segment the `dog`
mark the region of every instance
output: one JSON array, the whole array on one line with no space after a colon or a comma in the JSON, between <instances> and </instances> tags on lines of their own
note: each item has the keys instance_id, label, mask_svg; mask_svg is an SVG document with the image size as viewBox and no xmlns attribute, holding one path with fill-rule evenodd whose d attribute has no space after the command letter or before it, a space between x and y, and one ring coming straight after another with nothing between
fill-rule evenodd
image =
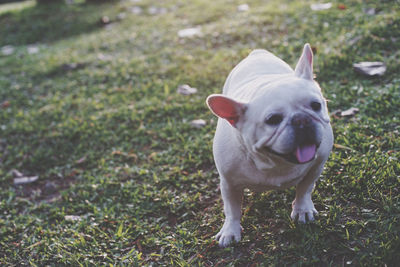
<instances>
[{"instance_id":1,"label":"dog","mask_svg":"<svg viewBox=\"0 0 400 267\"><path fill-rule=\"evenodd\" d=\"M215 238L221 247L226 247L234 241L239 242L241 238L241 208L244 189L263 191L275 189L284 189L296 185L296 195L292 205L291 218L300 222L313 221L317 212L311 198L313 189L333 146L333 135L326 103L318 83L314 81L313 66L313 53L309 44L305 44L302 54L294 70L285 62L268 51L260 49L254 50L231 71L223 87L223 94L211 94L206 101L209 109L218 117L218 121L213 143L214 160L220 176L220 188L224 206L225 220L223 226Z\"/></svg>"}]
</instances>

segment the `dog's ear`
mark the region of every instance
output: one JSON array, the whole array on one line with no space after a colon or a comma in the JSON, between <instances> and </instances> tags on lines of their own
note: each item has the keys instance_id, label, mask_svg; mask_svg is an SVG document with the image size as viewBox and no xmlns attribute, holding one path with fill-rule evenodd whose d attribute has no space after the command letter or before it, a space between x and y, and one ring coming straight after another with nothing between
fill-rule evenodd
<instances>
[{"instance_id":1,"label":"dog's ear","mask_svg":"<svg viewBox=\"0 0 400 267\"><path fill-rule=\"evenodd\" d=\"M220 94L213 94L207 98L206 102L208 106L213 113L219 117L227 120L232 126L236 127L236 124L244 113L246 109L246 104L236 101L230 98Z\"/></svg>"},{"instance_id":2,"label":"dog's ear","mask_svg":"<svg viewBox=\"0 0 400 267\"><path fill-rule=\"evenodd\" d=\"M309 44L308 43L304 45L304 47L303 52L295 68L295 74L296 76L304 79L313 80L313 53L311 48Z\"/></svg>"}]
</instances>

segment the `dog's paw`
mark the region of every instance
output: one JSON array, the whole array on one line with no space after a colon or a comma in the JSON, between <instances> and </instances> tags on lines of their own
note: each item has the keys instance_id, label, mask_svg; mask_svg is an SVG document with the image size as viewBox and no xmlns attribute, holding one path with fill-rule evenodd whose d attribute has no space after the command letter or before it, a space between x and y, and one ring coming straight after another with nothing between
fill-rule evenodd
<instances>
[{"instance_id":1,"label":"dog's paw","mask_svg":"<svg viewBox=\"0 0 400 267\"><path fill-rule=\"evenodd\" d=\"M219 233L215 236L215 239L219 242L219 246L222 247L226 247L230 245L233 240L237 242L239 242L241 238L241 231L242 229L239 222L225 222L222 228Z\"/></svg>"},{"instance_id":2,"label":"dog's paw","mask_svg":"<svg viewBox=\"0 0 400 267\"><path fill-rule=\"evenodd\" d=\"M295 220L297 219L299 223L304 223L308 220L309 221L314 221L314 216L318 214L317 210L316 210L312 201L311 200L305 201L296 201L296 199L295 199L292 204L292 208L291 217L294 221Z\"/></svg>"}]
</instances>

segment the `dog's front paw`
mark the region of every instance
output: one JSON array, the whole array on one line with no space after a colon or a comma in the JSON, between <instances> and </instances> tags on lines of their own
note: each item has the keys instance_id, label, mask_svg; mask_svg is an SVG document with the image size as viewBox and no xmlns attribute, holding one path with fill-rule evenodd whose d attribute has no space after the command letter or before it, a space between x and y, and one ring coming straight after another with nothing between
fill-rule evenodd
<instances>
[{"instance_id":1,"label":"dog's front paw","mask_svg":"<svg viewBox=\"0 0 400 267\"><path fill-rule=\"evenodd\" d=\"M310 200L302 201L298 201L295 199L292 204L292 208L291 217L294 220L298 219L297 220L302 223L306 223L306 220L310 221L314 221L314 215L317 215L318 213L314 206L314 205L311 199Z\"/></svg>"},{"instance_id":2,"label":"dog's front paw","mask_svg":"<svg viewBox=\"0 0 400 267\"><path fill-rule=\"evenodd\" d=\"M227 247L232 241L233 240L237 242L239 242L241 238L241 229L242 229L239 222L234 221L232 222L225 222L222 228L218 234L215 237L218 242L220 247Z\"/></svg>"}]
</instances>

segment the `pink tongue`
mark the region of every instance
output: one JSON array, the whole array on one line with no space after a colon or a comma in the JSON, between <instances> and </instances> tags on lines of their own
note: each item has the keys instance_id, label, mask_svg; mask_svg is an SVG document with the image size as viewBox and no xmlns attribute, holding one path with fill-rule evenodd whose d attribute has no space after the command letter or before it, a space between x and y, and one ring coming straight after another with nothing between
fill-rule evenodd
<instances>
[{"instance_id":1,"label":"pink tongue","mask_svg":"<svg viewBox=\"0 0 400 267\"><path fill-rule=\"evenodd\" d=\"M316 145L314 144L310 145L301 146L297 147L295 154L297 159L300 163L304 163L309 161L313 159L315 155L316 151Z\"/></svg>"}]
</instances>

